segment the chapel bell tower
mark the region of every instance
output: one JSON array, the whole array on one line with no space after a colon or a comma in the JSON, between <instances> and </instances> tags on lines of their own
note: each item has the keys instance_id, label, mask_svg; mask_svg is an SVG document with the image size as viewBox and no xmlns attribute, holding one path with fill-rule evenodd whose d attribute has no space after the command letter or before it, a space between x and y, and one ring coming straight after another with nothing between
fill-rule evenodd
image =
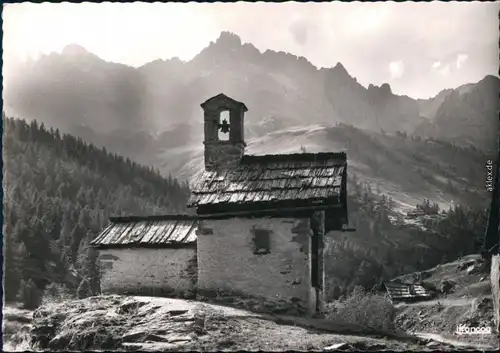
<instances>
[{"instance_id":1,"label":"chapel bell tower","mask_svg":"<svg viewBox=\"0 0 500 353\"><path fill-rule=\"evenodd\" d=\"M205 156L205 170L210 171L222 171L222 170L235 167L240 161L244 153L246 145L244 141L244 113L249 110L243 103L236 101L222 93L209 99L201 104L204 114L204 134Z\"/></svg>"}]
</instances>

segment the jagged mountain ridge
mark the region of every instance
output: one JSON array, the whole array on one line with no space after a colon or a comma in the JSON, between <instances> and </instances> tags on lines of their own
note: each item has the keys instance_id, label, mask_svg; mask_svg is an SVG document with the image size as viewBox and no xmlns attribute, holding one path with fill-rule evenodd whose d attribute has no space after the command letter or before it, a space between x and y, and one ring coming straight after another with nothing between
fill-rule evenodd
<instances>
[{"instance_id":1,"label":"jagged mountain ridge","mask_svg":"<svg viewBox=\"0 0 500 353\"><path fill-rule=\"evenodd\" d=\"M419 100L393 94L389 85L362 87L340 62L332 68L317 68L304 58L287 53L268 50L261 52L251 44L245 43L235 34L224 31L217 40L211 43L188 63L178 59L156 60L136 69L125 65L107 62L76 45L67 46L60 54L50 54L24 66L22 73L14 76L4 90L4 101L9 113L29 119L35 118L71 132L83 126L102 133L112 134L116 130L140 131L151 134L171 129L173 125L182 123L181 133L189 140L197 139L202 130L200 103L221 91L243 102L250 108L245 122L249 137L297 125L346 123L366 130L391 132L400 131L444 139L465 136L465 141L488 147L481 135L492 135L491 124L484 128L478 127L469 135L470 121L465 117L455 120L455 111L466 105L478 122L493 119L490 112L498 110L498 102L489 97L499 84L499 79L493 76L476 84L466 85L454 90L446 90L429 100ZM470 93L458 93L463 87L476 92L473 100ZM453 134L447 130L453 125Z\"/></svg>"},{"instance_id":2,"label":"jagged mountain ridge","mask_svg":"<svg viewBox=\"0 0 500 353\"><path fill-rule=\"evenodd\" d=\"M496 141L498 137L500 124L499 123L498 112L500 108L498 94L500 90L500 82L497 77L489 75L476 84L470 84L464 85L454 90L443 91L441 98L443 101L435 111L435 115L429 120L419 125L413 133L423 136L450 141L459 144L468 144L493 150L498 147Z\"/></svg>"}]
</instances>

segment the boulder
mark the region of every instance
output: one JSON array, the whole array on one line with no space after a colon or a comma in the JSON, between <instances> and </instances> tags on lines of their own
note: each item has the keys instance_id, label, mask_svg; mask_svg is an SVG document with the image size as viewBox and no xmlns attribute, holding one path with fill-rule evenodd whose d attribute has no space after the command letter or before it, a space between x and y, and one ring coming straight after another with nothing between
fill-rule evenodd
<instances>
[{"instance_id":1,"label":"boulder","mask_svg":"<svg viewBox=\"0 0 500 353\"><path fill-rule=\"evenodd\" d=\"M351 347L348 344L344 342L345 343L340 343L334 344L324 348L323 350L326 351L332 351L348 349Z\"/></svg>"},{"instance_id":2,"label":"boulder","mask_svg":"<svg viewBox=\"0 0 500 353\"><path fill-rule=\"evenodd\" d=\"M461 271L464 270L469 267L475 264L476 261L474 260L469 260L465 261L461 261L457 266L457 269Z\"/></svg>"},{"instance_id":3,"label":"boulder","mask_svg":"<svg viewBox=\"0 0 500 353\"><path fill-rule=\"evenodd\" d=\"M447 280L443 280L442 282L441 280L440 291L443 294L447 294L451 292L454 287L455 283L451 281Z\"/></svg>"},{"instance_id":4,"label":"boulder","mask_svg":"<svg viewBox=\"0 0 500 353\"><path fill-rule=\"evenodd\" d=\"M195 335L199 331L196 326L203 326L205 323L196 323L197 315L193 308L188 310L180 307L159 306L152 302L146 302L124 297L116 301L112 298L104 297L99 300L91 300L87 299L66 302L59 305L41 308L34 313L33 323L30 334L32 345L42 350L77 350L81 351L97 349L114 350L122 348L129 349L153 342L178 346L192 341L191 334Z\"/></svg>"},{"instance_id":5,"label":"boulder","mask_svg":"<svg viewBox=\"0 0 500 353\"><path fill-rule=\"evenodd\" d=\"M339 343L331 345L327 347L323 348L323 351L338 351L336 350L343 351L373 351L384 350L388 347L382 344L377 344L361 341L350 343Z\"/></svg>"}]
</instances>

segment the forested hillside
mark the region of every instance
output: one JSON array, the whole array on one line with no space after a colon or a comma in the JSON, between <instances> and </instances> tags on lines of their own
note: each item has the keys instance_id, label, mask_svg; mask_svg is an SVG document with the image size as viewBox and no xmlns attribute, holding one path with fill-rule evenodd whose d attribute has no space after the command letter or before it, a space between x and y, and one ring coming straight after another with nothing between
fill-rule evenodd
<instances>
[{"instance_id":1,"label":"forested hillside","mask_svg":"<svg viewBox=\"0 0 500 353\"><path fill-rule=\"evenodd\" d=\"M188 185L170 177L166 179L155 169L141 166L131 160L109 153L104 149L99 149L67 134L61 135L58 130L48 129L34 121L29 124L23 120L7 118L3 116L4 204L4 231L5 297L7 301L15 300L22 283L34 283L40 291L49 284L58 283L74 291L86 276L90 278L94 260L87 243L106 223L109 216L132 214L159 214L169 212L183 212L189 193Z\"/></svg>"},{"instance_id":2,"label":"forested hillside","mask_svg":"<svg viewBox=\"0 0 500 353\"><path fill-rule=\"evenodd\" d=\"M427 215L415 219L409 220L395 210L393 200L385 195L374 190L367 184L351 176L351 186L348 198L349 220L356 231L352 233L334 233L327 239L325 265L328 300L346 294L358 285L369 288L377 284L382 279L387 280L403 274L426 270L444 262L452 261L464 255L480 252L487 222L487 208L459 204L446 211L440 211L438 205L426 200L419 206Z\"/></svg>"}]
</instances>

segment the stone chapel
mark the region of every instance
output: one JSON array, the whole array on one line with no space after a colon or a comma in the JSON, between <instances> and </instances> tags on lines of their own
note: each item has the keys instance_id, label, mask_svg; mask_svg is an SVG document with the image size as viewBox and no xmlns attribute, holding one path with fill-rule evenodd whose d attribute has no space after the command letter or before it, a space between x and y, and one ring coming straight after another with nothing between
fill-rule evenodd
<instances>
[{"instance_id":1,"label":"stone chapel","mask_svg":"<svg viewBox=\"0 0 500 353\"><path fill-rule=\"evenodd\" d=\"M329 232L342 231L348 225L347 199L347 155L342 152L252 155L245 154L244 123L247 106L223 94L219 94L202 103L204 128L204 172L193 184L191 195L187 206L196 209L196 215L175 215L111 218L109 224L91 244L99 249L102 268L101 288L103 292L177 296L195 295L207 297L222 295L256 299L281 308L291 307L303 315L321 314L324 302L324 240Z\"/></svg>"}]
</instances>

